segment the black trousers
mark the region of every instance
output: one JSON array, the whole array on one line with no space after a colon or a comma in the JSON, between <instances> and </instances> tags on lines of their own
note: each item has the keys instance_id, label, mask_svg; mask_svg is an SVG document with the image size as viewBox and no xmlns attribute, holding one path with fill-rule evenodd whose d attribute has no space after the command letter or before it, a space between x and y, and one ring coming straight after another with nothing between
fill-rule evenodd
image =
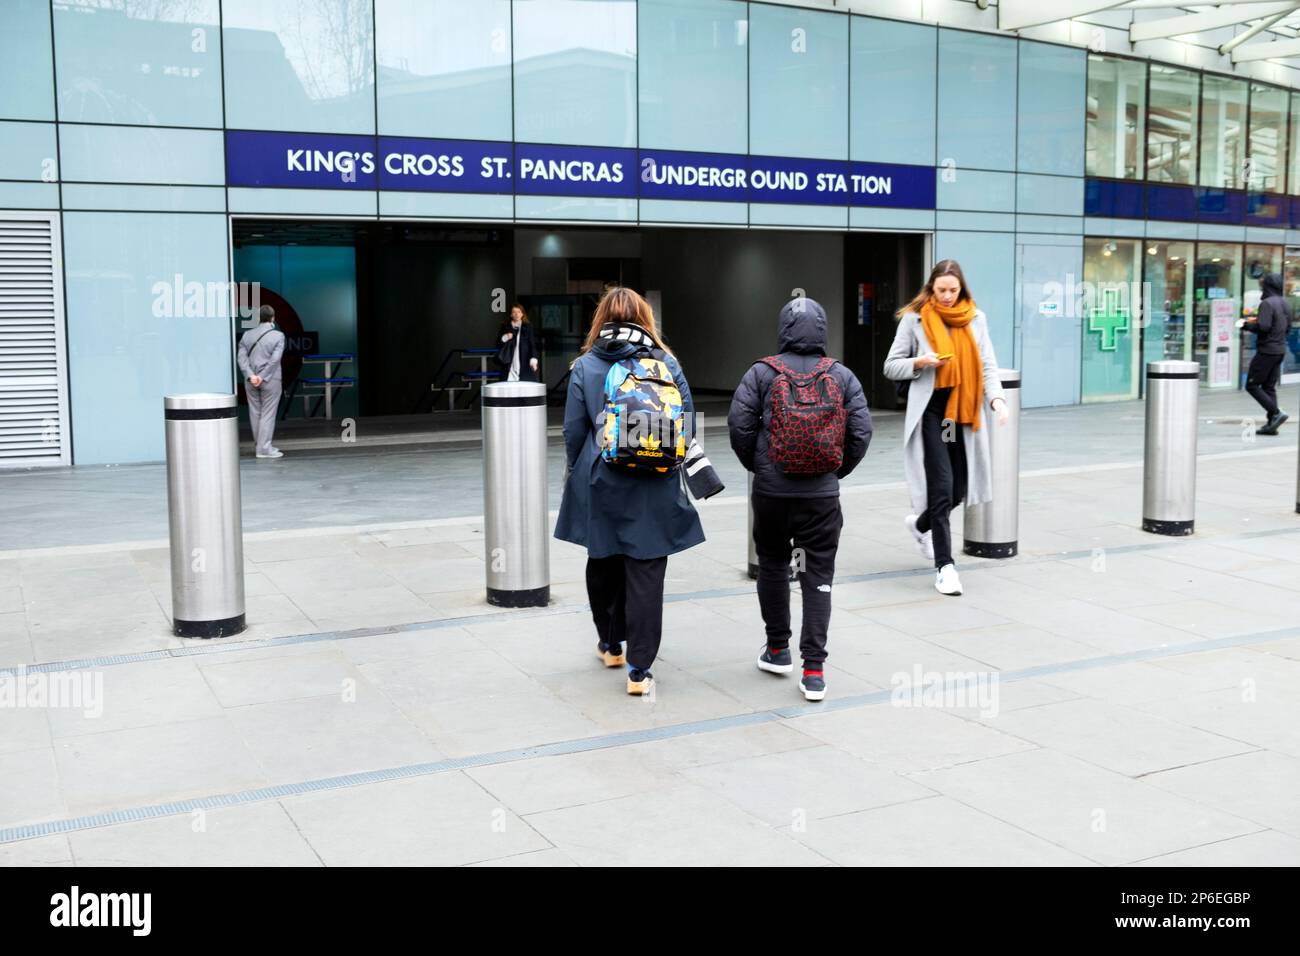
<instances>
[{"instance_id":1,"label":"black trousers","mask_svg":"<svg viewBox=\"0 0 1300 956\"><path fill-rule=\"evenodd\" d=\"M965 453L963 426L951 421L945 426L945 409L951 389L935 389L920 423L927 494L926 511L918 517L917 529L922 532L931 531L936 569L953 562L950 516L952 509L964 499L967 485L967 465Z\"/></svg>"},{"instance_id":2,"label":"black trousers","mask_svg":"<svg viewBox=\"0 0 1300 956\"><path fill-rule=\"evenodd\" d=\"M791 636L789 568L793 557L797 557L803 605L800 644L800 653L805 664L819 664L826 659L827 634L831 615L831 586L843 519L838 497L786 498L753 494L752 501L754 517L753 533L759 565L757 591L769 647L780 648L788 646Z\"/></svg>"},{"instance_id":3,"label":"black trousers","mask_svg":"<svg viewBox=\"0 0 1300 956\"><path fill-rule=\"evenodd\" d=\"M1264 354L1257 353L1252 359L1248 367L1246 390L1262 407L1270 418L1279 412L1276 393L1276 386L1279 371L1285 356Z\"/></svg>"},{"instance_id":4,"label":"black trousers","mask_svg":"<svg viewBox=\"0 0 1300 956\"><path fill-rule=\"evenodd\" d=\"M627 662L634 668L648 671L656 659L661 641L663 612L663 596L667 557L640 560L623 554L604 558L589 558L586 567L586 582L593 619L601 642L608 644L626 643Z\"/></svg>"}]
</instances>

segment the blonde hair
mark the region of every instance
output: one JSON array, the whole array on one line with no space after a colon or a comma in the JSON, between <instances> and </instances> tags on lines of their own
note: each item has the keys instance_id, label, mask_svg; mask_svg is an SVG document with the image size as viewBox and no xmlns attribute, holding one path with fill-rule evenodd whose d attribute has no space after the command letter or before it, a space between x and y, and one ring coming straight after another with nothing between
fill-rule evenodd
<instances>
[{"instance_id":1,"label":"blonde hair","mask_svg":"<svg viewBox=\"0 0 1300 956\"><path fill-rule=\"evenodd\" d=\"M592 324L582 346L583 353L590 351L598 340L601 331L607 324L620 322L635 325L645 332L658 348L668 354L673 355L659 332L653 310L647 301L632 289L616 286L606 291L598 304Z\"/></svg>"}]
</instances>

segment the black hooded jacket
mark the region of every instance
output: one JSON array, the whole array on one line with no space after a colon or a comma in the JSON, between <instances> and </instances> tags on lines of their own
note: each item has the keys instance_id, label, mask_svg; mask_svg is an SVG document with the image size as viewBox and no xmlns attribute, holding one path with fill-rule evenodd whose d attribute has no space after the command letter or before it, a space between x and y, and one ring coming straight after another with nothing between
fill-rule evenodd
<instances>
[{"instance_id":1,"label":"black hooded jacket","mask_svg":"<svg viewBox=\"0 0 1300 956\"><path fill-rule=\"evenodd\" d=\"M1284 355L1286 351L1286 338L1293 319L1290 306L1283 294L1283 277L1277 273L1267 273L1261 279L1262 297L1256 318L1243 324L1244 330L1258 334L1256 352L1262 355Z\"/></svg>"},{"instance_id":2,"label":"black hooded jacket","mask_svg":"<svg viewBox=\"0 0 1300 956\"><path fill-rule=\"evenodd\" d=\"M846 415L843 464L837 473L811 476L783 474L771 460L768 449L770 421L769 392L778 374L770 366L758 361L745 373L733 397L728 419L731 446L742 464L754 474L754 493L775 497L831 497L839 495L839 480L851 473L864 457L872 434L872 422L865 395L859 381L849 369L837 362L830 372L841 388ZM826 353L827 321L823 308L814 300L803 298L788 302L779 315L778 356L795 371L810 371Z\"/></svg>"}]
</instances>

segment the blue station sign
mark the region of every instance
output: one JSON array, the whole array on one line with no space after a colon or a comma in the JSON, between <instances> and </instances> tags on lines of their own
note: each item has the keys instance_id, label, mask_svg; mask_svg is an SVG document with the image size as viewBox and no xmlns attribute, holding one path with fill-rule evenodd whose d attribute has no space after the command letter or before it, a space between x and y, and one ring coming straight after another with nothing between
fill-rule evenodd
<instances>
[{"instance_id":1,"label":"blue station sign","mask_svg":"<svg viewBox=\"0 0 1300 956\"><path fill-rule=\"evenodd\" d=\"M229 130L225 139L227 185L235 187L341 189L679 200L933 209L935 205L935 169L928 166L684 151L372 136Z\"/></svg>"}]
</instances>

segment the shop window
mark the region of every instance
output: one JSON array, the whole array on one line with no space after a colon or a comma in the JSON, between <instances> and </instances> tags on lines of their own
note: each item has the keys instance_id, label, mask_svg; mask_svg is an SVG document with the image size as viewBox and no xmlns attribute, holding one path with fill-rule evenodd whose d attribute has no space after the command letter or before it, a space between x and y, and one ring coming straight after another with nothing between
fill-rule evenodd
<instances>
[{"instance_id":1,"label":"shop window","mask_svg":"<svg viewBox=\"0 0 1300 956\"><path fill-rule=\"evenodd\" d=\"M1247 91L1248 87L1246 81L1210 74L1203 76L1200 142L1200 162L1198 182L1203 186L1221 188L1240 188L1244 186L1246 145Z\"/></svg>"},{"instance_id":2,"label":"shop window","mask_svg":"<svg viewBox=\"0 0 1300 956\"><path fill-rule=\"evenodd\" d=\"M1141 289L1143 242L1135 239L1085 239L1083 293L1079 303L1082 321L1082 397L1084 402L1117 400L1137 397L1138 392L1139 332L1143 314Z\"/></svg>"},{"instance_id":3,"label":"shop window","mask_svg":"<svg viewBox=\"0 0 1300 956\"><path fill-rule=\"evenodd\" d=\"M1289 94L1286 90L1260 84L1251 84L1249 119L1249 165L1245 185L1254 191L1283 192L1284 182Z\"/></svg>"},{"instance_id":4,"label":"shop window","mask_svg":"<svg viewBox=\"0 0 1300 956\"><path fill-rule=\"evenodd\" d=\"M1240 334L1234 325L1240 316L1242 284L1242 248L1240 244L1202 242L1197 244L1194 286L1193 357L1202 367L1202 381L1212 387L1228 387L1233 386L1238 360Z\"/></svg>"},{"instance_id":5,"label":"shop window","mask_svg":"<svg viewBox=\"0 0 1300 956\"><path fill-rule=\"evenodd\" d=\"M1160 182L1192 184L1195 180L1199 114L1199 75L1191 71L1151 62L1147 136L1147 179Z\"/></svg>"},{"instance_id":6,"label":"shop window","mask_svg":"<svg viewBox=\"0 0 1300 956\"><path fill-rule=\"evenodd\" d=\"M1189 325L1190 307L1193 301L1194 244L1189 241L1168 242L1148 239L1144 244L1145 281L1148 292L1149 311L1143 329L1143 363L1164 360L1192 360L1192 338Z\"/></svg>"},{"instance_id":7,"label":"shop window","mask_svg":"<svg viewBox=\"0 0 1300 956\"><path fill-rule=\"evenodd\" d=\"M1146 63L1091 54L1088 58L1086 133L1086 175L1124 179L1140 179L1143 175L1146 105Z\"/></svg>"}]
</instances>

